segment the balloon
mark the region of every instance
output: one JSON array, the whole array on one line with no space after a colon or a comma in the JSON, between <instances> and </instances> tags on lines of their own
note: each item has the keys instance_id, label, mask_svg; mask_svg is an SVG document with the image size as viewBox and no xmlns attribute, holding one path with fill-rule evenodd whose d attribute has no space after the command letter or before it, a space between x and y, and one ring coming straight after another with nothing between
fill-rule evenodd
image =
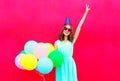
<instances>
[{"instance_id":1,"label":"balloon","mask_svg":"<svg viewBox=\"0 0 120 81\"><path fill-rule=\"evenodd\" d=\"M33 53L38 59L43 58L48 56L48 48L46 44L44 43L40 43L36 44L33 50Z\"/></svg>"},{"instance_id":2,"label":"balloon","mask_svg":"<svg viewBox=\"0 0 120 81\"><path fill-rule=\"evenodd\" d=\"M30 54L26 54L22 57L21 62L21 63L24 69L27 70L32 70L36 68L37 64L37 59L34 55Z\"/></svg>"},{"instance_id":3,"label":"balloon","mask_svg":"<svg viewBox=\"0 0 120 81\"><path fill-rule=\"evenodd\" d=\"M43 58L39 59L38 64L36 70L42 74L47 74L51 72L53 68L53 64L51 60L50 59L46 57L47 58Z\"/></svg>"},{"instance_id":4,"label":"balloon","mask_svg":"<svg viewBox=\"0 0 120 81\"><path fill-rule=\"evenodd\" d=\"M31 40L27 42L26 41L24 48L25 52L31 54L33 54L33 50L34 46L38 43L32 40Z\"/></svg>"},{"instance_id":5,"label":"balloon","mask_svg":"<svg viewBox=\"0 0 120 81\"><path fill-rule=\"evenodd\" d=\"M22 54L26 54L25 50L23 50L19 53Z\"/></svg>"},{"instance_id":6,"label":"balloon","mask_svg":"<svg viewBox=\"0 0 120 81\"><path fill-rule=\"evenodd\" d=\"M15 64L19 69L23 69L23 68L20 61L21 61L21 58L25 55L23 54L18 54L15 58Z\"/></svg>"},{"instance_id":7,"label":"balloon","mask_svg":"<svg viewBox=\"0 0 120 81\"><path fill-rule=\"evenodd\" d=\"M54 67L56 67L60 66L63 60L63 56L62 53L57 50L54 51L47 56L52 60L52 61L54 65Z\"/></svg>"},{"instance_id":8,"label":"balloon","mask_svg":"<svg viewBox=\"0 0 120 81\"><path fill-rule=\"evenodd\" d=\"M53 45L49 43L44 43L47 45L48 49L48 54L49 54L56 49L54 47Z\"/></svg>"}]
</instances>

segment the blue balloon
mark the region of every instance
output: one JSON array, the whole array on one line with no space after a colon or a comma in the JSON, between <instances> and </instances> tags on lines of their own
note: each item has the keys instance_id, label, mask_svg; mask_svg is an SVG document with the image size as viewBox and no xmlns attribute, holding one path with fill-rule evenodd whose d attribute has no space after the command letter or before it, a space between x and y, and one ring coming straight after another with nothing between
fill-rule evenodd
<instances>
[{"instance_id":1,"label":"blue balloon","mask_svg":"<svg viewBox=\"0 0 120 81\"><path fill-rule=\"evenodd\" d=\"M38 62L38 66L37 64L36 70L42 74L47 74L51 72L53 68L53 64L51 60L52 59L50 59L46 57L47 58L41 58Z\"/></svg>"},{"instance_id":2,"label":"blue balloon","mask_svg":"<svg viewBox=\"0 0 120 81\"><path fill-rule=\"evenodd\" d=\"M33 54L33 50L34 46L38 43L32 40L31 40L27 42L26 41L24 48L25 52L31 54Z\"/></svg>"}]
</instances>

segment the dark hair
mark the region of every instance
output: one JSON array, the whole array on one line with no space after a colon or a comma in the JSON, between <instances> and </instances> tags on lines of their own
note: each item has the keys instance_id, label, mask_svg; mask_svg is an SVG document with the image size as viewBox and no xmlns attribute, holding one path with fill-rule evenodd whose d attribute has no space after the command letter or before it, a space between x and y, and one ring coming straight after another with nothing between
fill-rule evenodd
<instances>
[{"instance_id":1,"label":"dark hair","mask_svg":"<svg viewBox=\"0 0 120 81\"><path fill-rule=\"evenodd\" d=\"M68 36L68 40L72 42L73 42L73 36L72 25L69 24L65 24L63 27L63 28L59 35L59 40L62 41L64 40L64 36L66 35L63 34L64 28L66 25L69 25L71 28L70 34Z\"/></svg>"}]
</instances>

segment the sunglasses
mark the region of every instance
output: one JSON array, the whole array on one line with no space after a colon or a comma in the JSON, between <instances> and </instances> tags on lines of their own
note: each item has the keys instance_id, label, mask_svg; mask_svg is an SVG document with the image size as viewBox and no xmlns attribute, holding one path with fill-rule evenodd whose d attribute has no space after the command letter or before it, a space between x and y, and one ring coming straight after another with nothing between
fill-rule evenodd
<instances>
[{"instance_id":1,"label":"sunglasses","mask_svg":"<svg viewBox=\"0 0 120 81\"><path fill-rule=\"evenodd\" d=\"M64 27L64 31L65 30L71 31L71 28Z\"/></svg>"}]
</instances>

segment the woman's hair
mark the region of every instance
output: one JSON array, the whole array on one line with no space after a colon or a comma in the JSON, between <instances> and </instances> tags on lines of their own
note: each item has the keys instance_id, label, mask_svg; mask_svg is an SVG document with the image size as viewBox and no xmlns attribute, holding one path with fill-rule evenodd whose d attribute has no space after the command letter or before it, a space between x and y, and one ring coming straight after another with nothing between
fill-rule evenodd
<instances>
[{"instance_id":1,"label":"woman's hair","mask_svg":"<svg viewBox=\"0 0 120 81\"><path fill-rule=\"evenodd\" d=\"M70 34L68 36L68 40L72 42L73 42L73 36L72 25L69 24L65 24L63 27L63 28L59 35L59 40L62 41L64 40L64 36L66 35L63 34L64 28L66 25L69 25L71 28Z\"/></svg>"}]
</instances>

